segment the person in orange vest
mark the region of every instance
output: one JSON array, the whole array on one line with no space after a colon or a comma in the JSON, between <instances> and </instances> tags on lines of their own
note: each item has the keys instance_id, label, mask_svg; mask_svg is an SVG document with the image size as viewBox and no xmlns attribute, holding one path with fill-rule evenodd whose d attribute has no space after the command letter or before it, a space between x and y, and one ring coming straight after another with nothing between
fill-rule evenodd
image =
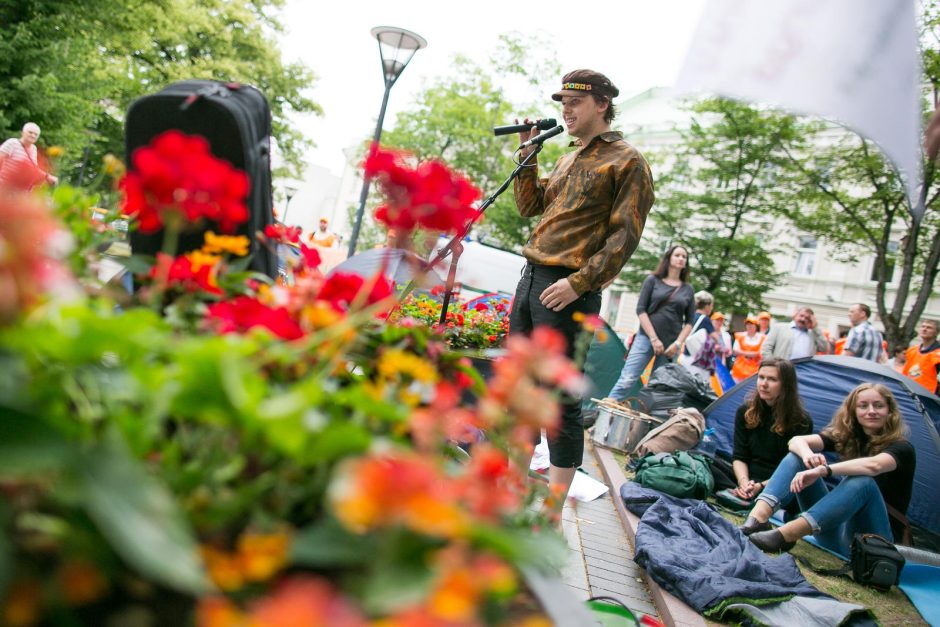
<instances>
[{"instance_id":1,"label":"person in orange vest","mask_svg":"<svg viewBox=\"0 0 940 627\"><path fill-rule=\"evenodd\" d=\"M328 229L328 219L325 217L320 217L318 229L309 235L309 242L314 245L326 248L332 248L338 246L339 242L338 237Z\"/></svg>"},{"instance_id":2,"label":"person in orange vest","mask_svg":"<svg viewBox=\"0 0 940 627\"><path fill-rule=\"evenodd\" d=\"M848 332L842 334L839 339L835 341L833 353L835 355L843 355L844 347L848 336Z\"/></svg>"},{"instance_id":3,"label":"person in orange vest","mask_svg":"<svg viewBox=\"0 0 940 627\"><path fill-rule=\"evenodd\" d=\"M906 352L906 362L903 370L903 374L913 379L932 392L936 392L938 388L938 369L940 369L940 343L937 339L938 335L938 322L930 319L923 319L919 330L920 344L909 347Z\"/></svg>"},{"instance_id":4,"label":"person in orange vest","mask_svg":"<svg viewBox=\"0 0 940 627\"><path fill-rule=\"evenodd\" d=\"M766 336L758 331L759 319L753 316L748 316L745 321L745 332L736 332L733 348L735 359L731 372L733 379L738 382L754 374L758 371L761 359L760 350Z\"/></svg>"}]
</instances>

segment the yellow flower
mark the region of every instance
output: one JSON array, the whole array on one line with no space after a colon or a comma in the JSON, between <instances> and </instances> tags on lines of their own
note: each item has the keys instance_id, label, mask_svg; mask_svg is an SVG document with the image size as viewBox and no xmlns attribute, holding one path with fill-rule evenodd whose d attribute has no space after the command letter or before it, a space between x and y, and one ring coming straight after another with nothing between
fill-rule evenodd
<instances>
[{"instance_id":1,"label":"yellow flower","mask_svg":"<svg viewBox=\"0 0 940 627\"><path fill-rule=\"evenodd\" d=\"M115 178L122 178L126 170L124 163L112 153L108 153L103 158L104 173L108 176Z\"/></svg>"},{"instance_id":2,"label":"yellow flower","mask_svg":"<svg viewBox=\"0 0 940 627\"><path fill-rule=\"evenodd\" d=\"M65 151L63 147L57 145L55 146L51 146L47 149L46 154L47 152L48 157L54 159L62 156Z\"/></svg>"},{"instance_id":3,"label":"yellow flower","mask_svg":"<svg viewBox=\"0 0 940 627\"><path fill-rule=\"evenodd\" d=\"M208 254L202 250L194 251L186 254L187 259L190 261L193 271L196 272L201 268L205 266L213 267L214 266L221 261L221 257L217 255Z\"/></svg>"},{"instance_id":4,"label":"yellow flower","mask_svg":"<svg viewBox=\"0 0 940 627\"><path fill-rule=\"evenodd\" d=\"M229 253L238 256L244 256L248 254L249 250L249 241L247 237L243 236L234 236L218 235L211 231L205 232L205 242L202 250L207 253Z\"/></svg>"},{"instance_id":5,"label":"yellow flower","mask_svg":"<svg viewBox=\"0 0 940 627\"><path fill-rule=\"evenodd\" d=\"M342 318L342 314L331 307L328 303L321 301L315 301L308 306L304 307L301 313L301 319L305 326L313 330L326 328L331 326Z\"/></svg>"},{"instance_id":6,"label":"yellow flower","mask_svg":"<svg viewBox=\"0 0 940 627\"><path fill-rule=\"evenodd\" d=\"M399 374L405 374L417 381L435 383L438 379L438 375L433 365L416 355L399 350L389 350L382 354L378 362L378 370L381 376L387 379Z\"/></svg>"}]
</instances>

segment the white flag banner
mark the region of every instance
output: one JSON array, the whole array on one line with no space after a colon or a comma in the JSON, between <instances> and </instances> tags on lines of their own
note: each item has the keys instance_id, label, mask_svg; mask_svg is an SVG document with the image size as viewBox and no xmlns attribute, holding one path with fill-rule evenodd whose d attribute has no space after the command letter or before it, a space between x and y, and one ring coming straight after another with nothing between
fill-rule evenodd
<instances>
[{"instance_id":1,"label":"white flag banner","mask_svg":"<svg viewBox=\"0 0 940 627\"><path fill-rule=\"evenodd\" d=\"M875 142L902 174L914 210L921 173L921 147L920 66L913 0L708 0L675 87L681 92L708 91L725 96L771 104L799 113L824 117L843 124Z\"/></svg>"}]
</instances>

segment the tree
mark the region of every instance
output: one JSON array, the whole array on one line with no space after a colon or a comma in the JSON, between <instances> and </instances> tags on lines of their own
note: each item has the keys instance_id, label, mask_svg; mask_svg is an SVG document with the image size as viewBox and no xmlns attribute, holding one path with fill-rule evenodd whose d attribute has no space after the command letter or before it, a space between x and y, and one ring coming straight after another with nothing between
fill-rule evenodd
<instances>
[{"instance_id":1,"label":"tree","mask_svg":"<svg viewBox=\"0 0 940 627\"><path fill-rule=\"evenodd\" d=\"M692 105L693 118L689 129L680 132L681 140L675 154L651 154L651 162L664 167L666 174L657 178L657 202L651 217L652 226L640 252L620 277L636 289L645 275L654 268L659 254L669 241L688 245L693 270L692 280L697 289L706 289L716 297L716 309L729 309L735 312L755 311L764 307L763 296L780 279L771 256L776 247L767 232L774 216L788 212L793 201L777 184L782 165L787 161L787 150L801 149L805 131L795 118L724 99L707 99Z\"/></svg>"},{"instance_id":2,"label":"tree","mask_svg":"<svg viewBox=\"0 0 940 627\"><path fill-rule=\"evenodd\" d=\"M897 346L905 347L916 334L916 328L933 293L940 263L940 214L937 209L940 190L936 164L925 160L920 198L925 208L923 220L914 220L900 177L871 142L853 133L845 132L835 140L819 137L816 142L817 148L810 154L792 154L791 164L802 208L790 215L796 225L831 244L841 260L854 261L865 255L874 255L873 277L876 287L876 310L884 326L890 353ZM926 89L925 103L932 105L924 111L925 119L937 105L940 91L940 56L935 48L940 38L940 12L935 1L924 2L921 18L921 33ZM889 289L896 278L896 290Z\"/></svg>"},{"instance_id":3,"label":"tree","mask_svg":"<svg viewBox=\"0 0 940 627\"><path fill-rule=\"evenodd\" d=\"M420 92L411 108L397 115L393 128L383 134L383 145L408 151L420 160L440 159L466 174L488 197L508 177L514 166L511 158L518 141L516 137L494 137L492 127L511 123L513 118L534 117L538 109L532 105L508 100L503 83L514 78L521 79L530 87L558 78L558 64L552 59L528 59L524 56L539 48L537 40L526 40L507 35L502 37L496 55L485 68L464 57L456 56L451 73L434 80ZM528 238L533 222L519 217L509 189L489 208L477 229L478 234L508 248L518 250ZM560 145L547 143L539 158L541 175L548 171L563 151ZM536 67L535 72L527 72L524 67Z\"/></svg>"},{"instance_id":4,"label":"tree","mask_svg":"<svg viewBox=\"0 0 940 627\"><path fill-rule=\"evenodd\" d=\"M204 78L255 84L269 99L274 120L274 132L286 160L297 167L306 141L286 122L289 111L320 112L320 108L301 92L312 85L313 75L303 65L283 62L273 36L281 27L276 15L285 0L86 0L77 3L69 0L0 0L0 127L6 135L15 134L26 120L41 124L46 143L63 145L70 157L65 164L74 181L80 171L94 170L104 152L123 153L123 113L134 98L157 90L176 79Z\"/></svg>"}]
</instances>

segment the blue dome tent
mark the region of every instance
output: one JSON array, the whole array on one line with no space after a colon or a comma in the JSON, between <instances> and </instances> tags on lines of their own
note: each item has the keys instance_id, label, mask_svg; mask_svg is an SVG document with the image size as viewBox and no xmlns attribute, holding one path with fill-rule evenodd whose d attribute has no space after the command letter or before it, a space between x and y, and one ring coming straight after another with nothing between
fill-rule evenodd
<instances>
[{"instance_id":1,"label":"blue dome tent","mask_svg":"<svg viewBox=\"0 0 940 627\"><path fill-rule=\"evenodd\" d=\"M881 383L890 389L896 398L908 430L908 438L916 450L917 461L912 498L907 514L911 523L940 535L940 499L937 495L937 487L940 477L940 398L919 384L886 366L855 357L828 355L821 355L794 361L802 401L813 419L815 433L824 428L849 392L860 383L869 382ZM719 450L730 456L732 449L735 411L753 391L756 385L756 374L739 383L706 409L706 426L714 428Z\"/></svg>"}]
</instances>

